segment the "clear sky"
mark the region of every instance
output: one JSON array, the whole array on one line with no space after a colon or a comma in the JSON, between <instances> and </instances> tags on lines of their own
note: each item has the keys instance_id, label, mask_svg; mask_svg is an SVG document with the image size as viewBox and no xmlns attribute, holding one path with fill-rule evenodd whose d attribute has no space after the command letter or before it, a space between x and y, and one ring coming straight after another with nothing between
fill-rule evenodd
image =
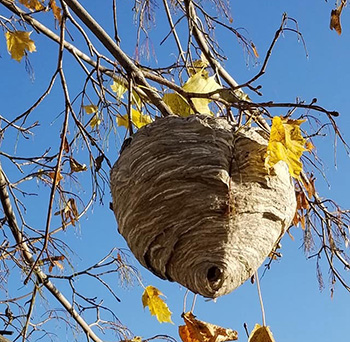
<instances>
[{"instance_id":1,"label":"clear sky","mask_svg":"<svg viewBox=\"0 0 350 342\"><path fill-rule=\"evenodd\" d=\"M349 8L345 8L342 15L343 32L341 36L329 29L330 12L335 3L321 0L274 1L270 0L236 0L231 3L233 26L253 40L261 57L256 62L246 55L234 37L220 31L216 35L221 47L228 56L225 66L240 84L256 74L285 12L292 18L297 20L307 48L307 54L301 41L294 32L285 32L276 45L265 74L261 79L264 102L270 100L292 102L298 97L308 102L317 97L319 105L331 110L337 110L340 114L337 122L346 140L350 142L350 98L349 94L350 62L350 17ZM320 292L317 279L315 259L308 259L303 250L302 232L300 228L292 228L293 242L287 234L282 241L282 258L274 263L261 280L262 293L265 306L267 323L271 328L277 342L312 341L323 342L342 341L347 338L350 315L350 294L340 284L336 284L334 296L330 296L329 275L326 263L321 259L325 288ZM96 293L95 283L81 279L76 284L91 296L101 296L108 303L122 323L130 328L133 333L146 338L159 334L167 334L178 339L177 328L182 322L181 315L185 290L177 284L159 280L130 257L131 261L141 272L144 284L157 286L166 296L169 307L173 313L173 325L165 323L160 324L142 307L141 298L143 289L135 281L135 287L121 288L117 277L109 279L122 303L115 302L103 291ZM36 41L37 52L30 55L30 61L36 77L32 81L25 69L24 62L19 63L11 59L6 50L5 39L0 37L1 102L0 115L9 118L13 118L28 108L45 89L56 66L57 45L53 43L48 43L46 38L33 32L31 37ZM107 188L102 204L97 203L75 230L70 229L62 235L76 252L74 268L78 270L103 257L113 247L127 247L123 239L117 232L117 225L113 214L109 209L110 196ZM262 321L256 286L248 282L232 293L213 302L198 298L194 312L199 319L237 330L241 341L247 341L242 323L248 323L249 330ZM2 151L27 156L50 147L56 152L58 146L62 112L64 103L58 83L49 96L30 118L30 123L39 120L41 126L34 129L35 135L25 139L15 134L5 136L1 146ZM317 174L316 187L322 197L333 197L342 207L350 208L349 159L339 141L335 159L334 142L331 132L325 137L314 141L319 156L324 162L328 183ZM174 62L172 37L161 46L160 42L168 31L162 11L155 9L155 25L150 32L156 58L140 61L151 66L166 66ZM48 188L34 184L24 189L39 192L39 196L26 201L28 219L32 226L44 227L48 200ZM121 46L129 55L134 55L135 31L130 10L122 1L117 1ZM110 33L112 28L111 1L101 1L87 0L82 2ZM83 75L71 57L67 55L64 62L71 98L75 97L81 89L84 81ZM117 159L121 140L126 132L122 128L116 137L112 136L106 142L108 156L113 161ZM64 340L72 337L61 322L53 325L58 339ZM14 181L19 176L6 160L1 158L5 171ZM14 277L11 295L28 290ZM82 189L72 183L72 189L79 189L84 199L84 185L89 186L90 179L79 179L82 183ZM36 312L40 315L49 308L42 300ZM274 111L275 115L285 114L282 108ZM0 5L0 15L8 15L6 11ZM50 299L49 303L58 309L59 305ZM113 341L113 336L106 334L106 340ZM260 101L255 95L251 95L253 100ZM315 113L322 121L324 116ZM62 282L63 292L68 291ZM78 340L85 341L83 334ZM6 308L0 305L0 312ZM81 157L87 156L83 150Z\"/></svg>"}]
</instances>

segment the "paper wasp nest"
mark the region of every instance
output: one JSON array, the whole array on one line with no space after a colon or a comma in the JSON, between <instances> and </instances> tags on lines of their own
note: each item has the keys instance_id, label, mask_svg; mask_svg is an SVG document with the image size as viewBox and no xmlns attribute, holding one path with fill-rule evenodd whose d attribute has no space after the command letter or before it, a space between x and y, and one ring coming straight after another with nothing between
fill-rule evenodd
<instances>
[{"instance_id":1,"label":"paper wasp nest","mask_svg":"<svg viewBox=\"0 0 350 342\"><path fill-rule=\"evenodd\" d=\"M192 291L207 297L214 298L231 292L252 276L268 255L290 224L296 209L295 190L285 162L279 162L269 175L263 164L267 143L266 133L257 128L238 128L228 123L226 119L191 114L188 118L170 117L159 119L139 130L133 137L129 145L125 147L111 171L111 189L113 200L113 208L118 223L119 231L126 240L131 250L140 263L161 278L178 282Z\"/></svg>"}]
</instances>

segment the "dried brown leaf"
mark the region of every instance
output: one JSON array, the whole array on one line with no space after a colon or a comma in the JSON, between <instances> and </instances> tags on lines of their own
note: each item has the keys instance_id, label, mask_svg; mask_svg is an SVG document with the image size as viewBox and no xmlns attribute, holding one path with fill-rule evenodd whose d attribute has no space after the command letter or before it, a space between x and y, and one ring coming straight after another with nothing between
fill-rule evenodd
<instances>
[{"instance_id":1,"label":"dried brown leaf","mask_svg":"<svg viewBox=\"0 0 350 342\"><path fill-rule=\"evenodd\" d=\"M259 58L259 55L256 47L254 43L252 41L251 43L251 47L253 51L255 57L258 58Z\"/></svg>"},{"instance_id":2,"label":"dried brown leaf","mask_svg":"<svg viewBox=\"0 0 350 342\"><path fill-rule=\"evenodd\" d=\"M63 177L60 172L60 170L57 175L56 184L57 186L59 183L63 178ZM55 176L55 172L53 171L51 172L49 172L48 175L52 180L53 181Z\"/></svg>"},{"instance_id":3,"label":"dried brown leaf","mask_svg":"<svg viewBox=\"0 0 350 342\"><path fill-rule=\"evenodd\" d=\"M85 164L81 164L74 159L75 158L70 157L69 161L70 163L71 172L82 172L87 170L87 166Z\"/></svg>"},{"instance_id":4,"label":"dried brown leaf","mask_svg":"<svg viewBox=\"0 0 350 342\"><path fill-rule=\"evenodd\" d=\"M61 21L62 13L62 9L56 5L56 1L54 0L50 0L49 5L53 13L56 20L60 23Z\"/></svg>"},{"instance_id":5,"label":"dried brown leaf","mask_svg":"<svg viewBox=\"0 0 350 342\"><path fill-rule=\"evenodd\" d=\"M187 312L182 315L185 322L185 326L179 326L179 334L183 342L221 342L237 340L238 336L237 332L231 329L227 329L210 323L205 322L195 319L195 316L191 312Z\"/></svg>"},{"instance_id":6,"label":"dried brown leaf","mask_svg":"<svg viewBox=\"0 0 350 342\"><path fill-rule=\"evenodd\" d=\"M104 156L102 155L98 156L95 160L95 162L96 172L97 172L101 169L103 160L104 160Z\"/></svg>"},{"instance_id":7,"label":"dried brown leaf","mask_svg":"<svg viewBox=\"0 0 350 342\"><path fill-rule=\"evenodd\" d=\"M340 18L343 8L345 4L345 1L342 1L340 5L335 9L334 8L331 12L330 27L331 30L335 29L334 30L339 34L337 35L341 35L342 30L341 25Z\"/></svg>"}]
</instances>

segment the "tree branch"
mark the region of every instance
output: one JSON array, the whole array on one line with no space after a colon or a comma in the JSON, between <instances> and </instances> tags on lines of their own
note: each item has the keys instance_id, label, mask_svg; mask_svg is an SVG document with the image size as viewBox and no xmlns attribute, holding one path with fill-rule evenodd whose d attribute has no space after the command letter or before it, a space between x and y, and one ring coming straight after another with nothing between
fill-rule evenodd
<instances>
[{"instance_id":1,"label":"tree branch","mask_svg":"<svg viewBox=\"0 0 350 342\"><path fill-rule=\"evenodd\" d=\"M144 91L152 102L164 116L174 115L173 114L169 107L165 104L159 95L148 83L141 71L119 47L103 29L78 1L74 0L63 0L68 6L91 31L107 49L126 71L130 77L134 79L138 85L142 86Z\"/></svg>"},{"instance_id":2,"label":"tree branch","mask_svg":"<svg viewBox=\"0 0 350 342\"><path fill-rule=\"evenodd\" d=\"M35 261L26 242L23 241L23 235L18 226L16 218L12 208L12 206L7 189L7 185L6 178L1 165L0 166L0 198L7 221L13 236L21 251L24 262L30 267L34 266ZM56 298L83 330L89 338L96 342L102 342L102 340L94 333L90 327L74 308L71 304L65 297L48 278L48 276L42 271L40 267L36 266L33 271L35 274L39 282Z\"/></svg>"},{"instance_id":3,"label":"tree branch","mask_svg":"<svg viewBox=\"0 0 350 342\"><path fill-rule=\"evenodd\" d=\"M245 94L239 87L239 85L213 55L207 43L206 39L204 35L198 27L197 21L199 20L194 7L192 0L184 0L185 5L190 29L192 31L197 43L212 67L225 81L229 86L238 98L242 98ZM261 113L250 113L250 116L254 117L254 118L261 127L268 131L269 130L269 126L260 114Z\"/></svg>"}]
</instances>

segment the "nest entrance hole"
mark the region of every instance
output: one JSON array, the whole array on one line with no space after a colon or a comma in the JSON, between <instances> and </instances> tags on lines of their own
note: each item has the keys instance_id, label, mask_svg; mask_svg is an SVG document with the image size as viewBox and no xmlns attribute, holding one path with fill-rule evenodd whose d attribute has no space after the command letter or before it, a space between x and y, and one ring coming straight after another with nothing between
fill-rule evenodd
<instances>
[{"instance_id":1,"label":"nest entrance hole","mask_svg":"<svg viewBox=\"0 0 350 342\"><path fill-rule=\"evenodd\" d=\"M222 276L223 272L222 271L219 267L215 266L212 266L208 269L207 274L207 279L213 289L220 288L222 281Z\"/></svg>"}]
</instances>

